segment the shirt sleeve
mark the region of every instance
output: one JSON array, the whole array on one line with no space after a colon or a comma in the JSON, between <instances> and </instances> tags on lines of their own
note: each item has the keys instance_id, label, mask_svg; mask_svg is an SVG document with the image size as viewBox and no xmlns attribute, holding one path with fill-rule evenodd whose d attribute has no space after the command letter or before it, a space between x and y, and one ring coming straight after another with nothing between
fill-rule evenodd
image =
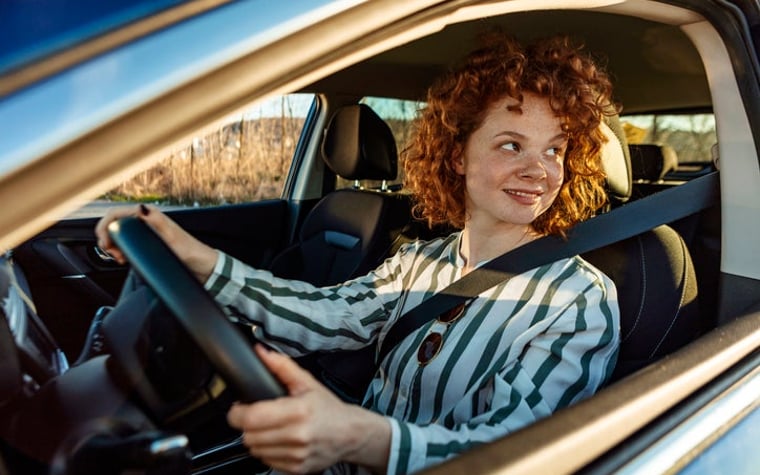
<instances>
[{"instance_id":1,"label":"shirt sleeve","mask_svg":"<svg viewBox=\"0 0 760 475\"><path fill-rule=\"evenodd\" d=\"M388 474L411 473L436 464L476 446L496 439L549 415L554 411L591 395L607 380L614 366L619 344L619 321L614 284L607 280L608 286L592 285L569 304L558 310L553 322L545 331L533 338L519 357L502 367L480 391L490 392L490 406L465 423L449 426L439 423L420 425L389 418L392 431Z\"/></svg>"},{"instance_id":2,"label":"shirt sleeve","mask_svg":"<svg viewBox=\"0 0 760 475\"><path fill-rule=\"evenodd\" d=\"M299 356L318 350L359 349L372 343L396 304L400 293L396 289L396 276L400 270L400 257L390 258L377 269L363 277L355 279L339 285L319 288L305 282L278 278L268 271L255 269L218 250L218 258L214 269L204 286L218 302L229 309L240 318L244 318L254 325L256 336L292 356Z\"/></svg>"}]
</instances>

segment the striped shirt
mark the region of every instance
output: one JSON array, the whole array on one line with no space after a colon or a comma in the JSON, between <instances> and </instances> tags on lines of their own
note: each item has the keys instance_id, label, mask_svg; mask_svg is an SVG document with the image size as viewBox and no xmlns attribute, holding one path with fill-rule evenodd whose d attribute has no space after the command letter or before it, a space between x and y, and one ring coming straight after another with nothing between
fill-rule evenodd
<instances>
[{"instance_id":1,"label":"striped shirt","mask_svg":"<svg viewBox=\"0 0 760 475\"><path fill-rule=\"evenodd\" d=\"M388 417L392 432L388 473L410 473L441 462L465 450L500 437L593 394L610 375L616 359L619 337L619 313L615 286L608 277L578 256L533 269L483 292L466 307L465 314L444 331L442 350L428 365L420 366L416 355L421 342L430 332L443 332L445 325L433 319L400 341L380 365L364 397L363 406ZM233 308L255 323L257 336L294 357L317 350L356 349L373 344L378 350L393 322L416 305L461 277L464 264L459 252L461 232L431 241L410 243L368 275L334 286L319 288L303 282L275 278L269 271L256 270L222 253L206 286L220 304Z\"/></svg>"}]
</instances>

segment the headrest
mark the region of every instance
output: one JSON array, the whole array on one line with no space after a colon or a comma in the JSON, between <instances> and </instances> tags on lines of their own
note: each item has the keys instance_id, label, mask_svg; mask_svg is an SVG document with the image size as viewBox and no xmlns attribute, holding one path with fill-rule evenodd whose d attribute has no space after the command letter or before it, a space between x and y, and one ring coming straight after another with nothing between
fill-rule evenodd
<instances>
[{"instance_id":1,"label":"headrest","mask_svg":"<svg viewBox=\"0 0 760 475\"><path fill-rule=\"evenodd\" d=\"M602 146L602 163L606 176L608 194L611 204L615 206L626 202L630 196L632 191L631 164L627 143L622 126L617 116L608 117L602 122L601 129L608 141Z\"/></svg>"},{"instance_id":2,"label":"headrest","mask_svg":"<svg viewBox=\"0 0 760 475\"><path fill-rule=\"evenodd\" d=\"M323 158L330 169L342 178L350 180L394 180L397 174L397 149L393 135L389 127L369 106L362 104L341 107L334 115L328 125L322 146Z\"/></svg>"},{"instance_id":3,"label":"headrest","mask_svg":"<svg viewBox=\"0 0 760 475\"><path fill-rule=\"evenodd\" d=\"M631 159L632 171L633 179L649 182L657 182L663 179L666 174L677 169L678 163L678 159L676 151L671 147L667 145L647 144L629 144Z\"/></svg>"}]
</instances>

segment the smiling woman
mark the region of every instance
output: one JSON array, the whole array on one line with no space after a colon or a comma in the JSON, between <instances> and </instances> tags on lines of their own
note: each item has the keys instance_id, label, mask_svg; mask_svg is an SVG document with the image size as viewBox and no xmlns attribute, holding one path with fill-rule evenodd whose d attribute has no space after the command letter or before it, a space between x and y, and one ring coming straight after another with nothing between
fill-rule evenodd
<instances>
[{"instance_id":1,"label":"smiling woman","mask_svg":"<svg viewBox=\"0 0 760 475\"><path fill-rule=\"evenodd\" d=\"M472 87L465 82L470 78L446 77L428 92L427 107L422 113L420 132L413 140L405 156L409 188L418 194L417 212L426 217L430 226L447 221L461 228L468 218L465 213L464 188L469 180L458 179L463 173L461 160L467 157L467 149L462 149L461 136L473 135L475 127L482 127L476 134L478 139L467 143L468 147L498 148L506 144L516 148L515 157L521 157L526 146L540 147L542 156L558 148L563 152L548 159L562 158L561 170L554 171L556 180L564 184L555 203L555 191L549 195L545 208L534 214L529 221L537 220L533 226L538 233L564 234L570 226L593 215L604 203L607 194L603 191L604 176L598 156L605 140L599 128L601 116L614 114L617 108L604 101L611 96L611 85L605 75L582 57L580 49L570 44L568 38L557 38L549 42L541 43L516 53L504 47L505 59L501 62L493 60L486 48L479 57L477 50L462 67L466 74L468 67L476 78L478 68L488 69L493 75ZM501 138L502 134L528 136L528 130L535 128L547 134L543 144L521 144ZM588 67L589 72L568 66L557 78L548 79L539 72L543 63L550 65L561 62ZM497 120L483 121L484 113L488 117L509 116L522 123L519 131L504 129ZM500 84L514 67L523 74L504 85ZM437 187L428 187L430 168L439 174ZM551 106L532 100L536 97L551 97ZM554 87L567 91L565 95L557 97ZM429 119L437 114L447 118L437 122ZM482 174L491 173L492 162ZM495 97L500 90L507 97ZM522 68L536 68L522 72ZM524 94L530 99L526 105Z\"/></svg>"},{"instance_id":2,"label":"smiling woman","mask_svg":"<svg viewBox=\"0 0 760 475\"><path fill-rule=\"evenodd\" d=\"M463 230L428 242L412 242L368 274L335 286L317 287L307 282L277 278L269 271L255 269L196 240L155 208L121 208L108 212L96 228L99 245L122 262L122 252L105 231L123 217L136 214L158 233L220 303L254 325L255 337L294 358L318 351L358 350L376 342L407 311L486 261L549 233L559 234L602 204L602 174L576 174L581 162L588 169L601 170L601 133L597 131L609 109L610 81L579 48L562 38L539 41L526 47L506 35L492 36L460 66L432 88L412 141L435 146L421 151L413 149L405 159L412 194L432 196L445 176L459 185L445 192L442 203L462 202ZM353 469L402 473L423 469L459 454L464 448L493 440L592 395L612 374L619 342L619 312L614 284L607 276L576 255L519 274L477 296L452 321L437 320L449 330L437 331L432 320L402 339L380 363L360 406L345 404L290 359L259 348L257 354L287 389L288 397L233 406L226 419L241 432L251 453L276 469L289 472L342 471L348 463ZM470 100L472 115L459 114L460 123L446 123L450 112L436 98L446 83L460 86L445 97L454 104ZM440 336L438 352L425 362L410 357L430 334ZM562 187L586 191L572 208L565 203L552 209ZM458 227L457 214L445 215L446 224ZM438 147L452 137L452 154ZM424 169L428 180L422 182L417 174Z\"/></svg>"}]
</instances>

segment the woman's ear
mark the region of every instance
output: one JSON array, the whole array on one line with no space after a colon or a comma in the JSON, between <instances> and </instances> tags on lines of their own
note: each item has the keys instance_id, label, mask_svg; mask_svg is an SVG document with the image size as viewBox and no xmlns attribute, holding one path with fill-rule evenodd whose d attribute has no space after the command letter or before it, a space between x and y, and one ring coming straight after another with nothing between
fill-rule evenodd
<instances>
[{"instance_id":1,"label":"woman's ear","mask_svg":"<svg viewBox=\"0 0 760 475\"><path fill-rule=\"evenodd\" d=\"M464 160L465 160L463 150L461 146L457 146L451 158L451 164L453 169L457 174L461 175L465 175L465 171Z\"/></svg>"}]
</instances>

